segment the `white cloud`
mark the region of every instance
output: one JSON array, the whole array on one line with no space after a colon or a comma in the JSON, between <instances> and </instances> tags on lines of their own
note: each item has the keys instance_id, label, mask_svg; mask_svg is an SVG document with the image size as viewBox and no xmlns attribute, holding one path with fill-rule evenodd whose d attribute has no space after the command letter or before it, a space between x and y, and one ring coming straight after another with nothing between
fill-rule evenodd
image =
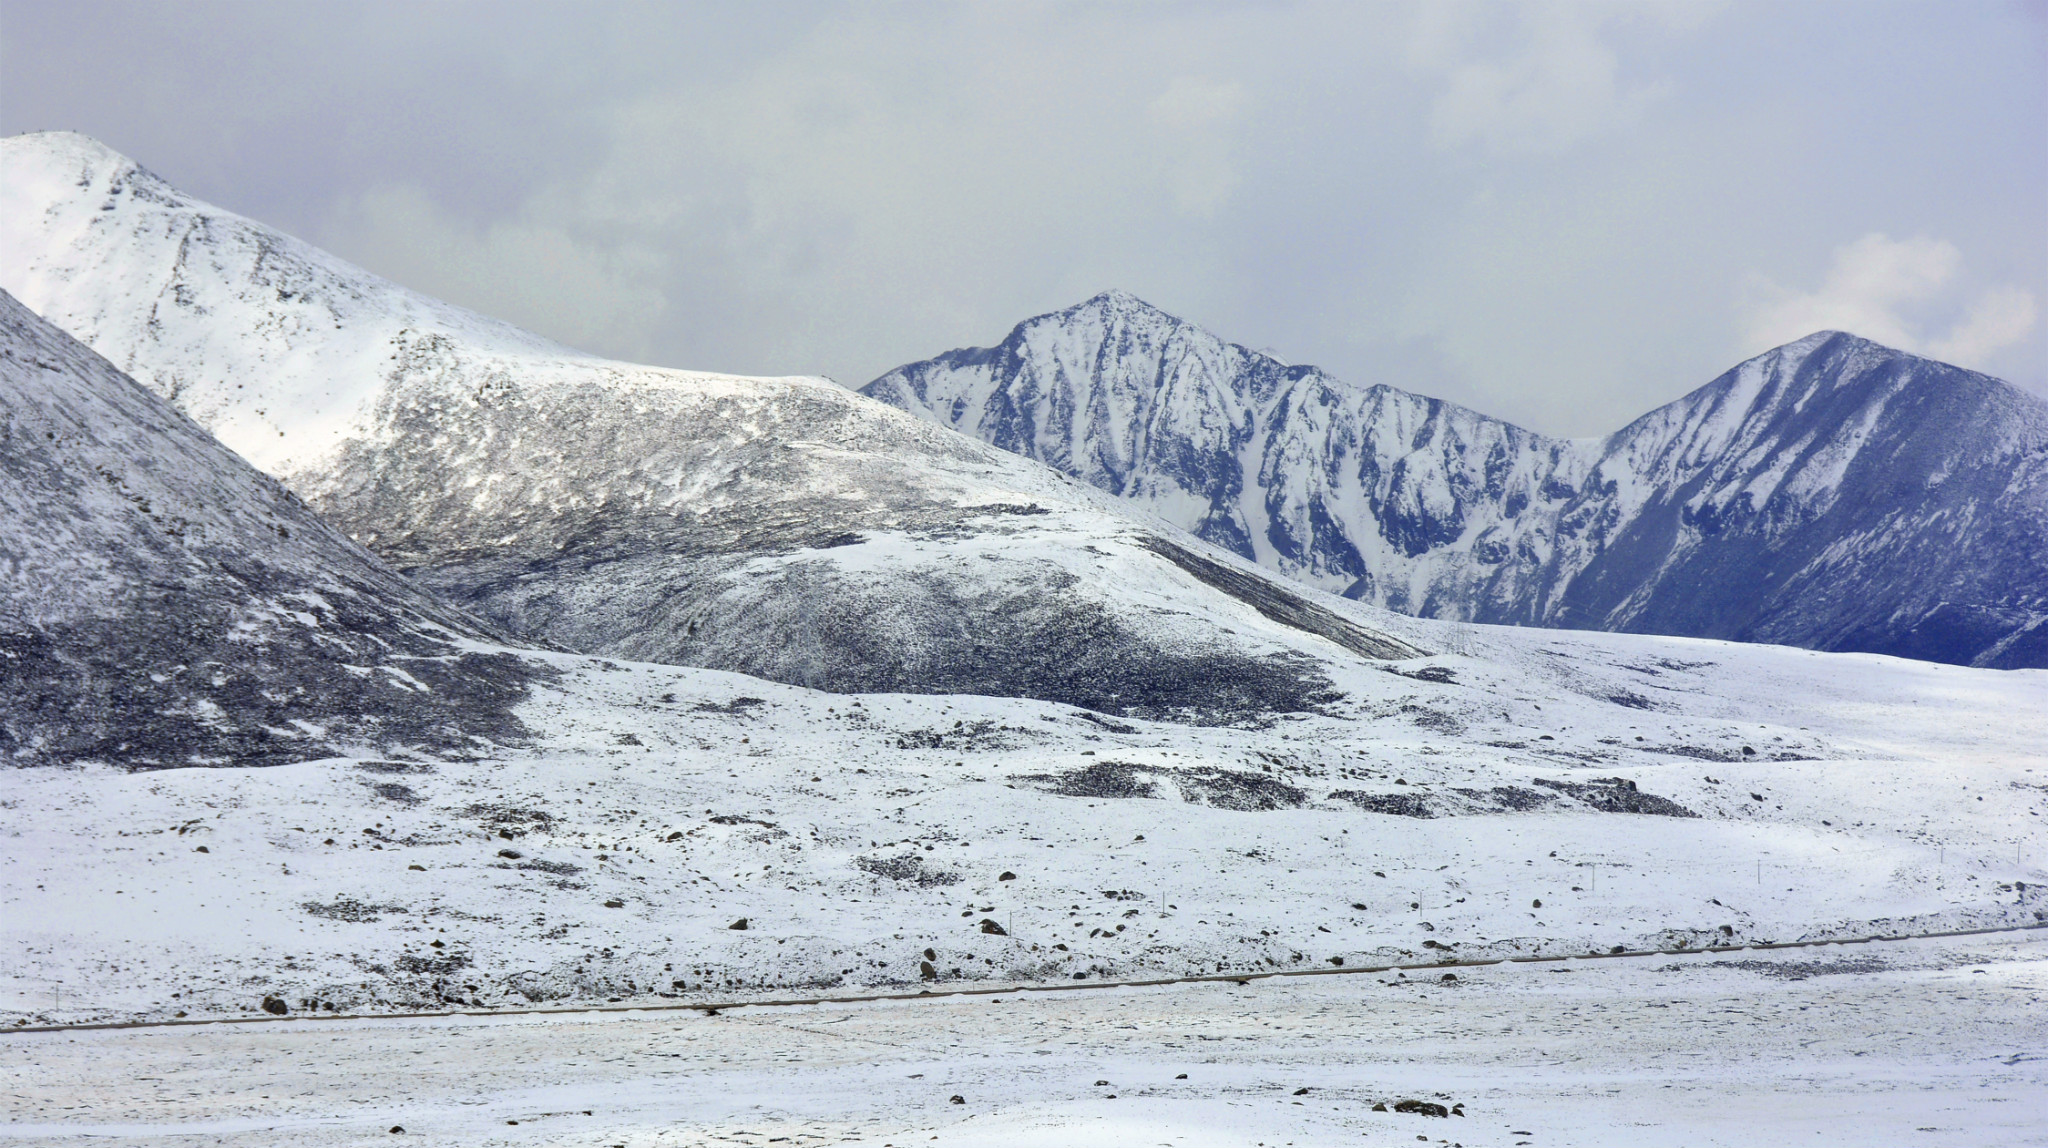
<instances>
[{"instance_id":1,"label":"white cloud","mask_svg":"<svg viewBox=\"0 0 2048 1148\"><path fill-rule=\"evenodd\" d=\"M1936 359L1966 365L1986 362L1996 352L2022 341L2033 328L2036 318L2036 305L2032 293L2012 284L1990 289L1979 296L1965 315L1947 335L1928 344L1925 353Z\"/></svg>"},{"instance_id":2,"label":"white cloud","mask_svg":"<svg viewBox=\"0 0 2048 1148\"><path fill-rule=\"evenodd\" d=\"M1512 48L1487 54L1481 45L1490 31L1486 17L1505 11L1445 3L1423 6L1411 34L1407 55L1412 69L1442 77L1443 87L1430 113L1430 135L1437 148L1451 149L1479 142L1495 152L1554 152L1637 120L1647 106L1670 93L1669 83L1624 84L1619 54L1600 36L1604 25L1627 10L1543 4L1519 6L1520 28Z\"/></svg>"},{"instance_id":3,"label":"white cloud","mask_svg":"<svg viewBox=\"0 0 2048 1148\"><path fill-rule=\"evenodd\" d=\"M578 239L562 228L535 221L538 212L530 204L518 217L476 227L451 218L415 187L389 184L345 201L331 220L332 243L377 272L420 291L514 323L577 348L629 359L642 356L667 304L659 285L662 259L646 248L599 245Z\"/></svg>"},{"instance_id":4,"label":"white cloud","mask_svg":"<svg viewBox=\"0 0 2048 1148\"><path fill-rule=\"evenodd\" d=\"M1926 334L1927 314L1955 310L1963 255L1951 242L1922 237L1897 240L1873 232L1839 248L1820 289L1808 293L1786 289L1760 276L1753 276L1744 330L1745 349L1753 354L1821 330L1842 330L1900 349L1968 367L1984 368L1995 353L2023 340L2033 328L2037 311L2032 293L2014 285L1996 286L1977 295L1941 334Z\"/></svg>"}]
</instances>

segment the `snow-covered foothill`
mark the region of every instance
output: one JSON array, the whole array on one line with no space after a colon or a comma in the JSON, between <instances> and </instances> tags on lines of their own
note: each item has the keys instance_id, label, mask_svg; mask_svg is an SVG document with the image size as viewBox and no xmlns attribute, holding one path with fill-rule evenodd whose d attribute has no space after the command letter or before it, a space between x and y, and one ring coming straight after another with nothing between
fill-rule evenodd
<instances>
[{"instance_id":1,"label":"snow-covered foothill","mask_svg":"<svg viewBox=\"0 0 2048 1148\"><path fill-rule=\"evenodd\" d=\"M381 747L469 753L524 738L512 709L533 676L552 671L506 650L491 629L430 597L324 522L275 481L254 469L177 411L0 290L0 757L13 767L110 760L129 767L222 763L254 766Z\"/></svg>"},{"instance_id":2,"label":"snow-covered foothill","mask_svg":"<svg viewBox=\"0 0 2048 1148\"><path fill-rule=\"evenodd\" d=\"M135 163L84 137L55 132L0 141L8 234L0 284L216 432L223 442L285 480L330 521L447 599L523 638L584 652L722 669L822 688L1020 695L1126 714L1176 713L1196 722L1309 709L1328 688L1326 662L1417 653L1382 634L1367 611L1344 612L1073 479L814 378L742 378L602 361L415 294L261 225L185 196Z\"/></svg>"}]
</instances>

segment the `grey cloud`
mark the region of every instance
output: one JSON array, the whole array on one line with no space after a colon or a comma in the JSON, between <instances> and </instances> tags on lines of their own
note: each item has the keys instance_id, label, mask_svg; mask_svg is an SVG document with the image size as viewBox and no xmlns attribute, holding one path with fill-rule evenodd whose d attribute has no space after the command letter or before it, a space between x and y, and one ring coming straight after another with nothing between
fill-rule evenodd
<instances>
[{"instance_id":1,"label":"grey cloud","mask_svg":"<svg viewBox=\"0 0 2048 1148\"><path fill-rule=\"evenodd\" d=\"M708 370L828 374L853 384L950 346L997 341L1013 322L1117 285L1238 340L1359 382L1403 385L1556 433L1596 433L1710 378L1752 348L1767 303L1823 294L1840 249L1872 233L1949 244L1960 266L1939 299L1897 311L1923 349L1975 356L1978 367L2048 391L2048 336L2020 304L2048 298L2048 148L2037 129L2048 98L2035 14L1993 6L1575 5L1066 5L57 4L12 0L0 44L0 129L70 127L102 137L195 193L297 233L396 279L601 353Z\"/></svg>"}]
</instances>

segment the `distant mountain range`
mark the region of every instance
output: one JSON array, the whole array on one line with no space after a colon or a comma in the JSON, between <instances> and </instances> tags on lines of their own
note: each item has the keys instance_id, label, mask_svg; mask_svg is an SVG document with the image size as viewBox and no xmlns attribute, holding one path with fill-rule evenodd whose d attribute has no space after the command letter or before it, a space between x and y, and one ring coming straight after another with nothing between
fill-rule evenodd
<instances>
[{"instance_id":1,"label":"distant mountain range","mask_svg":"<svg viewBox=\"0 0 2048 1148\"><path fill-rule=\"evenodd\" d=\"M1078 477L1264 567L1365 602L1432 618L1724 638L2006 668L2048 666L2048 405L1999 380L1835 332L1820 332L1746 361L1707 385L1599 440L1553 439L1458 406L1381 385L1355 386L1219 339L1124 292L1106 292L1076 306L1022 322L997 347L960 349L888 372L860 392Z\"/></svg>"},{"instance_id":2,"label":"distant mountain range","mask_svg":"<svg viewBox=\"0 0 2048 1148\"><path fill-rule=\"evenodd\" d=\"M1313 708L1330 697L1328 660L1411 656L1419 651L1376 627L1370 610L1320 597L1130 509L1091 487L815 378L748 378L603 361L404 289L263 225L188 197L130 160L81 135L47 133L0 140L0 217L8 231L0 284L288 484L331 523L428 588L517 638L582 653L721 669L822 689L1028 696L1111 713L1211 721Z\"/></svg>"}]
</instances>

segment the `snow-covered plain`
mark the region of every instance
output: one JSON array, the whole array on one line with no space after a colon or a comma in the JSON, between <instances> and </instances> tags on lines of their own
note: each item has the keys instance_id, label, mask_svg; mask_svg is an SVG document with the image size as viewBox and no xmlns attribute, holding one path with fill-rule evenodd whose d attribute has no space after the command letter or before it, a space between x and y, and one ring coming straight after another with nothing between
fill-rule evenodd
<instances>
[{"instance_id":1,"label":"snow-covered plain","mask_svg":"<svg viewBox=\"0 0 2048 1148\"><path fill-rule=\"evenodd\" d=\"M358 1144L632 1146L831 1144L1078 1148L1328 1145L2016 1145L2041 1143L2048 1069L2040 1048L2048 990L2048 937L2028 935L1949 942L1460 970L1456 979L1390 975L775 1009L325 1022L23 1035L0 1045L9 1098L0 1141L246 1146ZM1409 1099L1460 1106L1443 1118L1393 1111Z\"/></svg>"},{"instance_id":2,"label":"snow-covered plain","mask_svg":"<svg viewBox=\"0 0 2048 1148\"><path fill-rule=\"evenodd\" d=\"M1713 642L1411 624L1467 652L1338 672L1343 699L1286 720L1203 727L1106 719L1069 707L1013 699L820 693L709 671L558 655L560 678L536 685L519 711L535 747L476 760L329 760L263 769L34 769L0 775L1 998L18 1023L248 1014L273 997L295 1012L713 997L903 983L980 981L1041 982L1840 936L2036 923L2047 911L2039 825L2048 797L2048 676Z\"/></svg>"}]
</instances>

